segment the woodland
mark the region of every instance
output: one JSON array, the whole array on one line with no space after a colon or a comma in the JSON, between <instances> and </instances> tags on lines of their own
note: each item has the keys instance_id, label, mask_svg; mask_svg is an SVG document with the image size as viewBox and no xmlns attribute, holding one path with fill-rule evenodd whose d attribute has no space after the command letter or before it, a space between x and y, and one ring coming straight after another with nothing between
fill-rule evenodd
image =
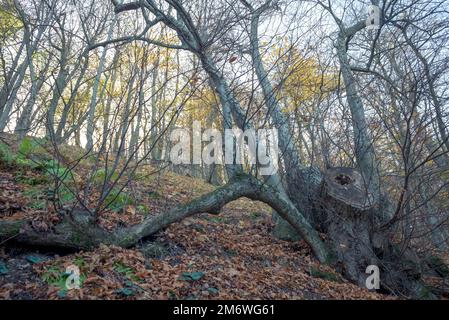
<instances>
[{"instance_id":1,"label":"woodland","mask_svg":"<svg viewBox=\"0 0 449 320\"><path fill-rule=\"evenodd\" d=\"M0 0L0 299L26 300L45 299L161 299L447 299L449 294L449 2L444 0L71 0ZM276 129L276 154L263 163L253 163L247 154L239 161L224 161L224 157L237 158L238 150L216 142L228 131L253 132ZM172 161L179 131L187 134L187 161ZM205 134L195 141L195 128L199 125L213 135ZM268 147L260 136L253 138L258 150ZM251 138L247 136L239 140L249 148Z\"/></svg>"}]
</instances>

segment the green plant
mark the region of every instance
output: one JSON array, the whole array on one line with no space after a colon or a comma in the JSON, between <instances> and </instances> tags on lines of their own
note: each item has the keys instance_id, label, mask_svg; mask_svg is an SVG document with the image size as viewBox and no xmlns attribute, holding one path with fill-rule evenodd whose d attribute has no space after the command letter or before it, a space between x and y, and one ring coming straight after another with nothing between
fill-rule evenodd
<instances>
[{"instance_id":1,"label":"green plant","mask_svg":"<svg viewBox=\"0 0 449 320\"><path fill-rule=\"evenodd\" d=\"M4 143L0 141L0 164L5 165L3 166L9 167L13 166L13 165L15 161L15 156L11 150L9 146Z\"/></svg>"},{"instance_id":2,"label":"green plant","mask_svg":"<svg viewBox=\"0 0 449 320\"><path fill-rule=\"evenodd\" d=\"M418 295L419 299L426 300L433 299L434 297L432 290L432 288L428 286L424 285L419 289L419 291Z\"/></svg>"},{"instance_id":3,"label":"green plant","mask_svg":"<svg viewBox=\"0 0 449 320\"><path fill-rule=\"evenodd\" d=\"M204 272L183 272L179 278L179 280L190 281L197 281L201 279L205 276Z\"/></svg>"},{"instance_id":4,"label":"green plant","mask_svg":"<svg viewBox=\"0 0 449 320\"><path fill-rule=\"evenodd\" d=\"M312 266L310 270L310 275L314 277L319 278L330 281L336 282L340 282L342 281L340 277L337 275L333 273L321 270L319 268L315 267Z\"/></svg>"},{"instance_id":5,"label":"green plant","mask_svg":"<svg viewBox=\"0 0 449 320\"><path fill-rule=\"evenodd\" d=\"M47 202L50 201L57 200L61 204L67 204L73 202L76 198L74 192L67 187L66 185L62 185L57 189L55 194L54 186L48 184L48 177L43 176L40 181L38 176L35 180L23 180L20 177L18 181L29 184L31 187L27 188L24 192L24 196L28 199L28 207L39 210L43 210L47 209Z\"/></svg>"},{"instance_id":6,"label":"green plant","mask_svg":"<svg viewBox=\"0 0 449 320\"><path fill-rule=\"evenodd\" d=\"M28 207L35 209L40 210L46 209L47 206L45 194L43 188L35 186L24 191L24 195L29 201Z\"/></svg>"},{"instance_id":7,"label":"green plant","mask_svg":"<svg viewBox=\"0 0 449 320\"><path fill-rule=\"evenodd\" d=\"M62 186L58 191L58 195L59 201L63 204L65 204L71 202L75 200L75 196L73 192L65 186Z\"/></svg>"},{"instance_id":8,"label":"green plant","mask_svg":"<svg viewBox=\"0 0 449 320\"><path fill-rule=\"evenodd\" d=\"M73 178L72 174L70 170L63 166L62 166L60 162L55 160L46 160L39 162L37 169L39 169L43 171L47 174L54 178L56 178L61 181L66 181L69 177L70 176L73 180Z\"/></svg>"},{"instance_id":9,"label":"green plant","mask_svg":"<svg viewBox=\"0 0 449 320\"><path fill-rule=\"evenodd\" d=\"M36 147L35 143L30 138L26 137L22 140L22 141L19 147L18 153L24 157L26 157L30 156L30 155Z\"/></svg>"},{"instance_id":10,"label":"green plant","mask_svg":"<svg viewBox=\"0 0 449 320\"><path fill-rule=\"evenodd\" d=\"M36 169L39 165L39 163L37 163L29 159L25 158L21 155L20 154L16 156L15 161L16 165L20 168L18 169Z\"/></svg>"},{"instance_id":11,"label":"green plant","mask_svg":"<svg viewBox=\"0 0 449 320\"><path fill-rule=\"evenodd\" d=\"M48 184L50 182L47 176L44 175L28 176L22 172L18 172L15 179L16 182L33 186Z\"/></svg>"},{"instance_id":12,"label":"green plant","mask_svg":"<svg viewBox=\"0 0 449 320\"><path fill-rule=\"evenodd\" d=\"M43 281L50 285L58 287L61 289L66 289L66 281L69 275L59 269L58 267L54 266L49 266L51 267L47 267L41 277Z\"/></svg>"},{"instance_id":13,"label":"green plant","mask_svg":"<svg viewBox=\"0 0 449 320\"><path fill-rule=\"evenodd\" d=\"M82 268L86 266L86 262L83 257L78 257L74 260L73 264L77 266L78 268Z\"/></svg>"},{"instance_id":14,"label":"green plant","mask_svg":"<svg viewBox=\"0 0 449 320\"><path fill-rule=\"evenodd\" d=\"M33 264L40 263L44 261L45 260L41 257L32 255L28 255L26 258L27 261Z\"/></svg>"},{"instance_id":15,"label":"green plant","mask_svg":"<svg viewBox=\"0 0 449 320\"><path fill-rule=\"evenodd\" d=\"M168 295L168 299L171 300L178 300L178 296L177 295L173 290L169 290L168 294L166 295Z\"/></svg>"},{"instance_id":16,"label":"green plant","mask_svg":"<svg viewBox=\"0 0 449 320\"><path fill-rule=\"evenodd\" d=\"M135 295L136 293L136 291L134 287L130 287L126 286L126 287L119 289L115 290L115 293L121 296L126 298L127 297L131 297Z\"/></svg>"},{"instance_id":17,"label":"green plant","mask_svg":"<svg viewBox=\"0 0 449 320\"><path fill-rule=\"evenodd\" d=\"M127 194L118 190L114 189L109 194L106 198L105 200L105 204L111 209L117 212L120 212L126 206L130 205L134 205L134 200Z\"/></svg>"},{"instance_id":18,"label":"green plant","mask_svg":"<svg viewBox=\"0 0 449 320\"><path fill-rule=\"evenodd\" d=\"M1 261L0 262L0 275L6 275L9 271L5 262Z\"/></svg>"},{"instance_id":19,"label":"green plant","mask_svg":"<svg viewBox=\"0 0 449 320\"><path fill-rule=\"evenodd\" d=\"M41 279L49 285L55 286L56 287L60 289L62 294L65 295L65 291L67 290L66 284L67 280L71 273L67 273L56 266L47 266L41 277ZM80 281L80 286L83 286L82 285L86 279L86 275L82 274L81 274L79 279Z\"/></svg>"},{"instance_id":20,"label":"green plant","mask_svg":"<svg viewBox=\"0 0 449 320\"><path fill-rule=\"evenodd\" d=\"M218 289L213 287L209 287L207 290L208 292L215 295L219 293L219 290Z\"/></svg>"},{"instance_id":21,"label":"green plant","mask_svg":"<svg viewBox=\"0 0 449 320\"><path fill-rule=\"evenodd\" d=\"M150 210L148 206L144 204L141 204L136 207L136 208L138 212L144 214L148 214Z\"/></svg>"},{"instance_id":22,"label":"green plant","mask_svg":"<svg viewBox=\"0 0 449 320\"><path fill-rule=\"evenodd\" d=\"M98 170L93 174L93 180L95 183L102 184L105 180L105 179L109 177L111 174L110 180L115 181L119 178L119 173L116 171L113 172L112 175L110 170L107 170L103 168Z\"/></svg>"},{"instance_id":23,"label":"green plant","mask_svg":"<svg viewBox=\"0 0 449 320\"><path fill-rule=\"evenodd\" d=\"M113 266L115 271L123 275L128 279L132 280L133 281L140 282L144 281L138 276L137 276L134 269L121 262L115 262Z\"/></svg>"}]
</instances>

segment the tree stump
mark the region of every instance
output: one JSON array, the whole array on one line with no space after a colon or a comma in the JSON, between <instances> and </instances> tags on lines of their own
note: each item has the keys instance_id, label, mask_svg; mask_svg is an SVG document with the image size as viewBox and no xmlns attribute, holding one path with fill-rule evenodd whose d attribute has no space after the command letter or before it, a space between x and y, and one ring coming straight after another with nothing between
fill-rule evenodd
<instances>
[{"instance_id":1,"label":"tree stump","mask_svg":"<svg viewBox=\"0 0 449 320\"><path fill-rule=\"evenodd\" d=\"M340 167L327 170L324 174L322 188L322 199L325 215L324 228L331 240L334 250L340 271L348 278L364 287L367 275L365 271L368 266L373 264L377 265L379 262L373 251L372 235L374 214L373 210L377 204L374 200L376 197L368 191L364 183L361 175L355 168Z\"/></svg>"},{"instance_id":2,"label":"tree stump","mask_svg":"<svg viewBox=\"0 0 449 320\"><path fill-rule=\"evenodd\" d=\"M327 170L324 175L324 189L325 195L329 200L338 204L341 204L353 210L362 211L366 211L372 209L376 204L375 199L379 199L375 195L368 191L361 174L355 168L341 167L333 168Z\"/></svg>"}]
</instances>

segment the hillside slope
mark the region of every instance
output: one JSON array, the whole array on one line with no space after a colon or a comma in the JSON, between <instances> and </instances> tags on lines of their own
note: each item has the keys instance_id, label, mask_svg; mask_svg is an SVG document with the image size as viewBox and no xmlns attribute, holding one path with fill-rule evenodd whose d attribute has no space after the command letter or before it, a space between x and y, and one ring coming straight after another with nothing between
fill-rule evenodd
<instances>
[{"instance_id":1,"label":"hillside slope","mask_svg":"<svg viewBox=\"0 0 449 320\"><path fill-rule=\"evenodd\" d=\"M0 247L0 298L5 299L384 299L389 297L370 292L349 283L333 270L319 265L312 257L308 247L302 242L291 243L278 240L271 235L272 224L270 210L265 204L242 199L227 205L220 216L204 214L190 218L175 224L131 249L103 246L91 252L63 252L50 248L32 248L15 245L13 238L4 240ZM190 200L199 195L211 191L214 187L196 179L145 168L139 180L134 182L125 193L140 194L141 203L124 202L120 208L108 209L100 216L99 223L106 229L112 229L119 225L137 224L147 214L162 214L175 205ZM34 228L44 233L52 227L59 217L42 195L51 182L45 172L40 169L17 163L17 156L6 166L4 150L0 169L0 220L31 219ZM66 275L64 270L73 264L81 269L81 289L65 290Z\"/></svg>"}]
</instances>

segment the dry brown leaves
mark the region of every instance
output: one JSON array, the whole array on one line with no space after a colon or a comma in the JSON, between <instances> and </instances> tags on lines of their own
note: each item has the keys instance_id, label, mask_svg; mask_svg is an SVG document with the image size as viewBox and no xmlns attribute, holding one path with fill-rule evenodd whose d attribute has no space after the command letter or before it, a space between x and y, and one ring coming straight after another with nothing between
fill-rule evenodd
<instances>
[{"instance_id":1,"label":"dry brown leaves","mask_svg":"<svg viewBox=\"0 0 449 320\"><path fill-rule=\"evenodd\" d=\"M365 290L345 281L336 282L314 277L311 270L317 268L330 274L335 273L332 269L321 267L312 257L308 247L304 242L292 243L280 241L271 236L272 224L270 210L266 205L246 199L241 199L226 206L220 216L200 215L173 225L157 236L157 241L169 248L170 254L162 259L145 259L139 251L103 246L94 251L69 255L34 265L35 278L20 286L13 283L3 284L0 289L0 298L6 298L15 290L27 291L35 298L64 299L252 299L385 299L386 297ZM179 204L212 190L212 186L195 179L182 177L169 173L147 179L133 186L135 192L147 195L142 203L148 210L145 214L160 214ZM105 211L100 217L101 226L109 230L120 226L139 223L145 216L136 206L125 206L121 212ZM69 265L79 265L83 279L81 289L61 293L61 286L48 278L59 278ZM34 212L34 226L44 232L56 221L48 212ZM3 180L11 182L11 176ZM2 189L2 197L6 189Z\"/></svg>"}]
</instances>

